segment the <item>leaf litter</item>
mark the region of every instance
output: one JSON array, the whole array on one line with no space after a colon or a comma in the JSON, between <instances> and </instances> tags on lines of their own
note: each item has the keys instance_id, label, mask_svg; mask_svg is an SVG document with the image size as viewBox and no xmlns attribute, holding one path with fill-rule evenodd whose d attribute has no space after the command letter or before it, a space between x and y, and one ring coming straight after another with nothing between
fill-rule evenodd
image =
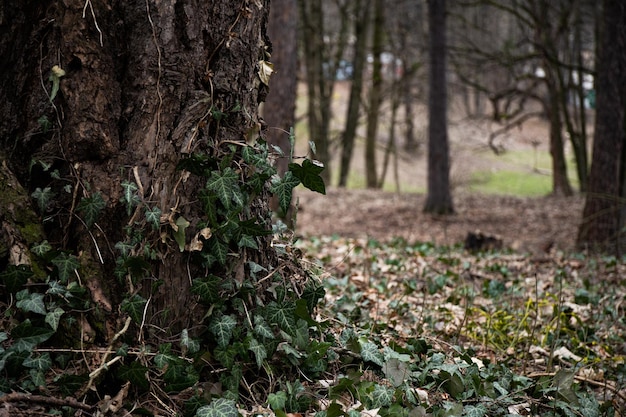
<instances>
[{"instance_id":1,"label":"leaf litter","mask_svg":"<svg viewBox=\"0 0 626 417\"><path fill-rule=\"evenodd\" d=\"M622 259L574 252L573 243L581 200L482 197L481 207L469 208L478 198L465 196L458 205L460 214L448 222L446 233L432 233L436 229L443 230L441 219L422 215L419 196L397 196L390 193L346 190L348 202L342 201L343 191L332 190L317 202L311 194L301 199L302 211L298 217L299 242L313 268L318 268L327 291L322 317L331 322L339 340L346 331L358 334L362 354L364 344L376 345L382 357L369 361L378 367L377 382L398 388L408 383L425 413L412 415L623 415L626 410L626 321L624 317L626 266ZM473 253L463 250L463 235L478 225L503 237L506 249ZM501 213L488 222L487 210ZM407 358L398 359L393 355L410 353ZM411 207L414 216L411 224L407 212ZM513 215L510 206L525 215Z\"/></svg>"}]
</instances>

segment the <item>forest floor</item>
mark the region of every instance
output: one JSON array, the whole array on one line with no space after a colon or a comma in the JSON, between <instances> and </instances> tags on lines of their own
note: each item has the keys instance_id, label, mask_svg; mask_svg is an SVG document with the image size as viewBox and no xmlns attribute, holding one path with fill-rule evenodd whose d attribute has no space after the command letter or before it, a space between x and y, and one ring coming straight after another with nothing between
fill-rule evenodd
<instances>
[{"instance_id":1,"label":"forest floor","mask_svg":"<svg viewBox=\"0 0 626 417\"><path fill-rule=\"evenodd\" d=\"M530 157L516 164L495 159L485 142L492 128L486 121L451 124L452 192L456 213L447 217L424 214L426 167L425 154L398 157L398 181L382 190L327 187L326 196L298 188L294 202L297 206L296 238L306 260L319 275L327 292L317 318L331 327L325 331L332 334L338 342L354 333L360 347L347 344L345 348L361 355L367 365L378 364L382 371L369 375L376 383L376 390L396 387L395 395L384 404L407 404L414 393L429 409L414 408L411 415L480 416L492 415L611 416L626 415L626 326L624 301L626 297L626 264L623 258L590 255L577 249L575 243L585 198L580 195L565 198L547 195L531 197L477 193L472 186L474 172L513 170L523 173L550 175L532 159L533 152L547 154L546 140L533 144L536 138L547 138L545 121L536 121L506 136L505 147ZM468 233L477 231L502 239L503 248L474 252L463 248ZM353 390L346 400L337 399L343 408L362 410L360 415L402 415L362 411L381 406L365 394L365 387L359 404L354 404ZM364 168L360 155L353 162L354 177L363 177ZM414 391L401 391L407 385ZM405 192L393 192L396 186ZM353 380L355 391L360 386Z\"/></svg>"}]
</instances>

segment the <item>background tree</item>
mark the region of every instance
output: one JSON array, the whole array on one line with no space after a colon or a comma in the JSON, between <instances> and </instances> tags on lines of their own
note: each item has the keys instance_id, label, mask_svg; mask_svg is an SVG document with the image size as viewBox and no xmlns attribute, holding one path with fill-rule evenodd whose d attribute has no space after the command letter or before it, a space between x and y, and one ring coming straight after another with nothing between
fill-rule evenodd
<instances>
[{"instance_id":1,"label":"background tree","mask_svg":"<svg viewBox=\"0 0 626 417\"><path fill-rule=\"evenodd\" d=\"M342 134L342 140L339 181L338 184L341 188L346 186L356 137L360 119L361 98L367 53L367 41L368 29L370 25L370 0L356 0L354 10L355 19L354 24L354 39L355 37L352 65L352 81L350 87L350 92L346 117L345 128Z\"/></svg>"},{"instance_id":2,"label":"background tree","mask_svg":"<svg viewBox=\"0 0 626 417\"><path fill-rule=\"evenodd\" d=\"M279 147L285 155L276 159L276 166L279 173L283 174L288 171L289 156L291 151L290 134L295 127L295 110L297 91L297 75L298 71L297 46L297 28L298 16L296 0L273 0L271 5L268 32L272 45L272 52L271 57L275 71L272 76L269 94L263 107L263 117L268 127L266 135L268 143ZM272 200L272 210L279 211L278 200L275 195ZM287 213L282 213L289 221Z\"/></svg>"},{"instance_id":3,"label":"background tree","mask_svg":"<svg viewBox=\"0 0 626 417\"><path fill-rule=\"evenodd\" d=\"M579 245L597 249L622 253L623 232L625 223L624 208L626 193L626 124L626 75L623 69L626 67L626 4L618 0L604 0L603 6L601 30L597 68L596 86L597 90L597 108L592 162L587 195L578 237Z\"/></svg>"},{"instance_id":4,"label":"background tree","mask_svg":"<svg viewBox=\"0 0 626 417\"><path fill-rule=\"evenodd\" d=\"M197 383L206 366L225 371L203 373L202 378L221 384L221 396L236 400L245 374L250 371L258 381L260 369L273 357L283 333L292 339L307 340L309 330L294 314L308 275L295 263L279 256L271 244L272 229L268 204L269 184L284 206L301 177L323 188L319 168L308 160L279 179L269 161L269 150L257 140L263 132L257 108L265 98L271 72L267 27L269 0L254 1L243 7L240 1L166 3L147 0L108 3L72 0L31 2L4 1L0 21L0 62L13 64L0 69L0 108L1 190L0 211L2 230L0 237L0 301L13 316L2 324L2 379L35 389L53 379L33 375L22 361L42 359L34 347L41 343L81 349L67 377L75 377L68 386L87 408L128 381L139 395L151 387L159 402L168 404L170 413L183 414L166 392L178 392ZM47 303L14 308L14 297L29 298ZM300 306L308 310L316 303L312 298ZM82 349L95 343L93 358L91 352ZM101 356L98 346L109 346ZM3 393L16 388L2 385ZM108 364L112 350L116 359Z\"/></svg>"},{"instance_id":5,"label":"background tree","mask_svg":"<svg viewBox=\"0 0 626 417\"><path fill-rule=\"evenodd\" d=\"M425 212L440 214L448 214L454 211L450 189L449 174L450 170L448 137L447 132L446 53L446 0L428 0L428 18L430 41L429 45L430 69L429 112L428 141L428 183L427 198L424 209Z\"/></svg>"},{"instance_id":6,"label":"background tree","mask_svg":"<svg viewBox=\"0 0 626 417\"><path fill-rule=\"evenodd\" d=\"M372 30L372 60L371 83L369 90L369 99L367 113L367 123L365 143L365 160L366 184L368 188L374 188L378 187L378 182L376 160L376 154L378 142L378 134L379 116L382 99L383 78L382 67L382 57L384 45L384 6L382 0L374 0L374 18Z\"/></svg>"},{"instance_id":7,"label":"background tree","mask_svg":"<svg viewBox=\"0 0 626 417\"><path fill-rule=\"evenodd\" d=\"M455 15L461 24L457 24L452 60L456 75L488 98L492 105L493 119L503 125L490 134L489 144L499 153L495 139L534 117L546 117L550 124L549 142L552 159L553 194L571 195L572 189L567 174L567 166L564 152L563 130L567 132L575 157L578 180L583 190L587 181L587 133L585 97L590 86L583 87L591 75L591 61L583 57L592 55L594 40L595 1L500 1L480 0L460 3L461 7ZM495 25L481 24L481 19L500 22ZM536 110L536 102L542 107ZM471 19L477 13L481 16Z\"/></svg>"}]
</instances>

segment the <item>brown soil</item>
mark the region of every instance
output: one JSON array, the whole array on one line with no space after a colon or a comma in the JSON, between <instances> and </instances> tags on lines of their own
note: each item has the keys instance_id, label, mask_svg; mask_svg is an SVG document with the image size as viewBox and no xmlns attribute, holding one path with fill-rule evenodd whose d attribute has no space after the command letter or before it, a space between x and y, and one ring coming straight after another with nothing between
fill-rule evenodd
<instances>
[{"instance_id":1,"label":"brown soil","mask_svg":"<svg viewBox=\"0 0 626 417\"><path fill-rule=\"evenodd\" d=\"M426 198L421 194L399 194L377 190L329 189L326 196L304 190L298 190L297 197L299 206L296 231L304 236L340 235L346 237L369 237L384 240L399 236L411 242L421 241L447 245L463 242L468 232L479 230L487 234L495 234L502 238L505 246L515 250L537 254L553 250L571 251L575 249L575 239L584 201L582 197L559 198L555 197L527 198L477 195L456 192L454 199L456 214L449 216L434 216L421 213Z\"/></svg>"}]
</instances>

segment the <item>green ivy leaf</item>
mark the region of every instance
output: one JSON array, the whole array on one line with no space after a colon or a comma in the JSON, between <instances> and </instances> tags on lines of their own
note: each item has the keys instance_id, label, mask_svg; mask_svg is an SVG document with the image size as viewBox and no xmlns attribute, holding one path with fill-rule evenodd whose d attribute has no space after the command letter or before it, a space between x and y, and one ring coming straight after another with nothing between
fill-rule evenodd
<instances>
[{"instance_id":1,"label":"green ivy leaf","mask_svg":"<svg viewBox=\"0 0 626 417\"><path fill-rule=\"evenodd\" d=\"M0 275L0 280L5 286L8 292L15 293L23 287L27 282L28 278L34 275L33 274L29 266L25 265L8 265L4 271Z\"/></svg>"},{"instance_id":2,"label":"green ivy leaf","mask_svg":"<svg viewBox=\"0 0 626 417\"><path fill-rule=\"evenodd\" d=\"M100 215L102 211L106 206L106 204L100 193L96 192L97 193L93 193L91 197L86 197L82 198L77 207L77 208L82 214L87 227L91 227L96 221Z\"/></svg>"},{"instance_id":3,"label":"green ivy leaf","mask_svg":"<svg viewBox=\"0 0 626 417\"><path fill-rule=\"evenodd\" d=\"M373 362L381 367L384 365L384 361L383 356L379 350L377 345L367 340L363 337L358 339L361 350L361 355L364 361Z\"/></svg>"},{"instance_id":4,"label":"green ivy leaf","mask_svg":"<svg viewBox=\"0 0 626 417\"><path fill-rule=\"evenodd\" d=\"M238 175L231 167L226 167L223 172L215 171L212 172L207 182L206 187L217 195L223 206L229 211L233 209L233 202L242 203L241 198L237 196L239 190Z\"/></svg>"},{"instance_id":5,"label":"green ivy leaf","mask_svg":"<svg viewBox=\"0 0 626 417\"><path fill-rule=\"evenodd\" d=\"M151 224L154 230L158 230L160 226L160 220L162 212L158 207L154 207L152 208L146 207L145 212L145 218L148 223Z\"/></svg>"},{"instance_id":6,"label":"green ivy leaf","mask_svg":"<svg viewBox=\"0 0 626 417\"><path fill-rule=\"evenodd\" d=\"M128 381L134 386L142 390L146 390L149 389L149 384L147 376L148 368L142 365L138 361L133 361L129 366L121 365L117 373L118 378L124 381Z\"/></svg>"},{"instance_id":7,"label":"green ivy leaf","mask_svg":"<svg viewBox=\"0 0 626 417\"><path fill-rule=\"evenodd\" d=\"M276 176L272 180L270 188L271 192L278 197L279 202L279 206L283 214L287 212L291 203L293 194L293 189L301 183L300 179L295 176L291 170L285 173L282 179Z\"/></svg>"},{"instance_id":8,"label":"green ivy leaf","mask_svg":"<svg viewBox=\"0 0 626 417\"><path fill-rule=\"evenodd\" d=\"M35 199L39 208L41 213L45 212L52 199L54 198L55 194L50 187L46 187L42 189L38 186L30 196Z\"/></svg>"},{"instance_id":9,"label":"green ivy leaf","mask_svg":"<svg viewBox=\"0 0 626 417\"><path fill-rule=\"evenodd\" d=\"M32 351L37 345L46 341L54 334L54 331L48 328L36 327L31 324L30 320L26 320L11 330L11 336L15 341L11 349L17 352L25 352Z\"/></svg>"},{"instance_id":10,"label":"green ivy leaf","mask_svg":"<svg viewBox=\"0 0 626 417\"><path fill-rule=\"evenodd\" d=\"M240 248L244 248L257 249L258 251L258 244L255 239L252 236L243 234L245 235L242 235L238 242L238 247Z\"/></svg>"},{"instance_id":11,"label":"green ivy leaf","mask_svg":"<svg viewBox=\"0 0 626 417\"><path fill-rule=\"evenodd\" d=\"M143 316L144 311L147 300L142 297L138 295L134 295L129 299L124 299L121 304L121 311L128 313L132 320L136 323L141 323Z\"/></svg>"},{"instance_id":12,"label":"green ivy leaf","mask_svg":"<svg viewBox=\"0 0 626 417\"><path fill-rule=\"evenodd\" d=\"M219 347L224 347L228 345L232 336L233 331L237 325L236 319L231 315L220 315L212 320L209 326L209 330L215 335Z\"/></svg>"},{"instance_id":13,"label":"green ivy leaf","mask_svg":"<svg viewBox=\"0 0 626 417\"><path fill-rule=\"evenodd\" d=\"M295 324L295 319L294 315L295 311L295 306L291 302L286 301L279 303L273 301L268 304L266 309L267 313L266 317L269 322L273 324L277 324L280 328L289 334L294 335L296 331Z\"/></svg>"},{"instance_id":14,"label":"green ivy leaf","mask_svg":"<svg viewBox=\"0 0 626 417\"><path fill-rule=\"evenodd\" d=\"M269 393L267 400L270 406L274 411L279 410L284 410L287 400L287 393L283 391L279 391L276 393Z\"/></svg>"},{"instance_id":15,"label":"green ivy leaf","mask_svg":"<svg viewBox=\"0 0 626 417\"><path fill-rule=\"evenodd\" d=\"M45 315L46 311L45 304L43 300L45 294L38 293L34 293L30 294L28 290L26 289L19 291L16 295L17 302L16 303L16 307L20 308L22 311Z\"/></svg>"},{"instance_id":16,"label":"green ivy leaf","mask_svg":"<svg viewBox=\"0 0 626 417\"><path fill-rule=\"evenodd\" d=\"M123 191L122 198L121 196L120 201L126 206L127 210L127 215L130 216L133 210L141 201L141 200L137 194L138 186L133 182L125 180L121 184Z\"/></svg>"},{"instance_id":17,"label":"green ivy leaf","mask_svg":"<svg viewBox=\"0 0 626 417\"><path fill-rule=\"evenodd\" d=\"M187 329L183 329L181 333L181 347L185 348L188 353L193 354L197 353L200 349L200 345L198 341L190 337Z\"/></svg>"},{"instance_id":18,"label":"green ivy leaf","mask_svg":"<svg viewBox=\"0 0 626 417\"><path fill-rule=\"evenodd\" d=\"M213 304L220 299L220 295L219 291L221 287L221 278L214 275L209 275L202 278L195 278L192 282L191 292L199 296L202 303L209 304Z\"/></svg>"},{"instance_id":19,"label":"green ivy leaf","mask_svg":"<svg viewBox=\"0 0 626 417\"><path fill-rule=\"evenodd\" d=\"M271 329L263 317L259 315L255 315L254 320L254 333L266 339L272 340L275 336Z\"/></svg>"},{"instance_id":20,"label":"green ivy leaf","mask_svg":"<svg viewBox=\"0 0 626 417\"><path fill-rule=\"evenodd\" d=\"M52 360L49 353L45 352L45 353L39 355L35 357L30 357L24 360L23 366L45 372L52 366Z\"/></svg>"},{"instance_id":21,"label":"green ivy leaf","mask_svg":"<svg viewBox=\"0 0 626 417\"><path fill-rule=\"evenodd\" d=\"M235 401L233 400L222 398L217 398L212 401L209 405L203 406L198 409L196 413L196 417L238 417L239 413Z\"/></svg>"},{"instance_id":22,"label":"green ivy leaf","mask_svg":"<svg viewBox=\"0 0 626 417\"><path fill-rule=\"evenodd\" d=\"M54 331L57 331L60 321L61 317L65 312L62 308L58 307L56 309L52 311L47 313L45 319L45 323L49 325Z\"/></svg>"},{"instance_id":23,"label":"green ivy leaf","mask_svg":"<svg viewBox=\"0 0 626 417\"><path fill-rule=\"evenodd\" d=\"M393 400L393 395L394 391L389 387L384 386L379 384L376 384L371 394L371 408L378 408L387 407L392 404Z\"/></svg>"},{"instance_id":24,"label":"green ivy leaf","mask_svg":"<svg viewBox=\"0 0 626 417\"><path fill-rule=\"evenodd\" d=\"M254 354L256 361L257 367L260 369L262 366L264 361L267 357L267 351L265 347L261 344L254 338L251 338L249 344L248 349Z\"/></svg>"},{"instance_id":25,"label":"green ivy leaf","mask_svg":"<svg viewBox=\"0 0 626 417\"><path fill-rule=\"evenodd\" d=\"M62 252L55 258L50 262L57 267L60 282L64 284L68 282L70 275L74 274L74 271L79 268L80 264L77 257L73 255Z\"/></svg>"},{"instance_id":26,"label":"green ivy leaf","mask_svg":"<svg viewBox=\"0 0 626 417\"><path fill-rule=\"evenodd\" d=\"M267 236L272 234L272 230L267 228L260 224L258 222L256 219L248 219L250 220L240 221L238 224L239 231L243 234L253 236Z\"/></svg>"},{"instance_id":27,"label":"green ivy leaf","mask_svg":"<svg viewBox=\"0 0 626 417\"><path fill-rule=\"evenodd\" d=\"M47 240L45 240L41 242L41 243L33 245L31 248L31 252L40 257L42 257L52 250L52 247Z\"/></svg>"},{"instance_id":28,"label":"green ivy leaf","mask_svg":"<svg viewBox=\"0 0 626 417\"><path fill-rule=\"evenodd\" d=\"M191 364L185 364L181 362L176 364L170 365L163 376L163 379L166 384L165 386L166 392L179 392L195 384L199 380L199 376Z\"/></svg>"},{"instance_id":29,"label":"green ivy leaf","mask_svg":"<svg viewBox=\"0 0 626 417\"><path fill-rule=\"evenodd\" d=\"M288 165L290 172L293 172L293 175L299 179L305 187L313 191L323 194L325 194L325 185L323 179L319 174L324 170L324 167L308 159L305 159L301 166L295 163L291 163Z\"/></svg>"},{"instance_id":30,"label":"green ivy leaf","mask_svg":"<svg viewBox=\"0 0 626 417\"><path fill-rule=\"evenodd\" d=\"M297 322L293 341L298 349L305 349L310 342L309 338L308 325L306 321L299 319Z\"/></svg>"},{"instance_id":31,"label":"green ivy leaf","mask_svg":"<svg viewBox=\"0 0 626 417\"><path fill-rule=\"evenodd\" d=\"M153 360L156 366L160 369L162 369L171 364L180 363L181 359L177 356L171 352L171 343L167 343L159 345L158 353L155 355Z\"/></svg>"},{"instance_id":32,"label":"green ivy leaf","mask_svg":"<svg viewBox=\"0 0 626 417\"><path fill-rule=\"evenodd\" d=\"M228 251L228 245L223 242L215 236L212 236L207 243L208 253L214 257L220 265L225 265L227 261Z\"/></svg>"},{"instance_id":33,"label":"green ivy leaf","mask_svg":"<svg viewBox=\"0 0 626 417\"><path fill-rule=\"evenodd\" d=\"M302 295L302 299L306 300L307 310L308 308L309 313L312 313L320 300L324 298L326 292L325 291L324 286L317 282L311 280L306 286L304 290Z\"/></svg>"}]
</instances>

